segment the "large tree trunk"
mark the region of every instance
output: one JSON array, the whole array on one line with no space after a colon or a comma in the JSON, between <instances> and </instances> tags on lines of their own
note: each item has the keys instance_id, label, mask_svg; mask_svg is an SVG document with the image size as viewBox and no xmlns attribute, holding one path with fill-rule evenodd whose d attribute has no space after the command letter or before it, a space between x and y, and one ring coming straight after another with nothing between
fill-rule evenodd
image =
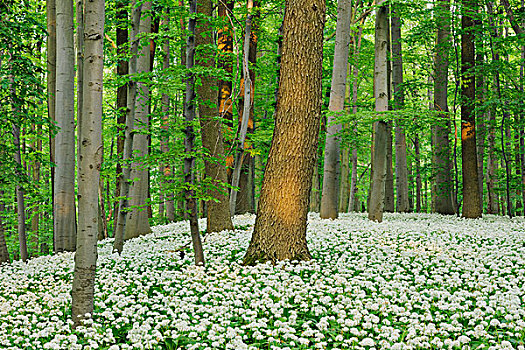
<instances>
[{"instance_id":1,"label":"large tree trunk","mask_svg":"<svg viewBox=\"0 0 525 350\"><path fill-rule=\"evenodd\" d=\"M386 146L387 150L386 157L386 176L385 181L384 212L394 212L395 209L394 190L393 155L393 139L392 132L393 124L391 120L387 120L387 142ZM392 109L391 101L392 99L392 83L391 46L391 30L390 19L388 5L387 6L387 66L387 86L388 106L388 110Z\"/></svg>"},{"instance_id":2,"label":"large tree trunk","mask_svg":"<svg viewBox=\"0 0 525 350\"><path fill-rule=\"evenodd\" d=\"M461 39L461 71L462 75L461 92L462 97L461 106L461 115L462 121L461 125L463 188L463 207L462 216L468 218L478 218L482 216L480 201L478 178L477 156L476 147L476 134L474 109L475 93L475 76L473 69L475 61L474 56L474 25L472 17L476 14L476 0L462 0L463 7L462 20L462 25L463 33Z\"/></svg>"},{"instance_id":3,"label":"large tree trunk","mask_svg":"<svg viewBox=\"0 0 525 350\"><path fill-rule=\"evenodd\" d=\"M275 128L261 191L253 235L243 263L252 264L258 262L285 260L307 260L311 258L306 241L306 227L309 196L317 146L321 111L322 48L325 8L325 2L318 0L287 0L285 17L283 24L283 50L278 101L276 108Z\"/></svg>"},{"instance_id":4,"label":"large tree trunk","mask_svg":"<svg viewBox=\"0 0 525 350\"><path fill-rule=\"evenodd\" d=\"M57 125L59 130L55 137L55 161L56 165L54 183L54 214L56 243L55 241L56 252L74 251L76 244L76 219L75 196L75 114L74 110L75 94L74 86L75 68L73 30L73 0L56 0L56 9L57 37L56 42L57 57L56 66L56 100L55 113Z\"/></svg>"},{"instance_id":5,"label":"large tree trunk","mask_svg":"<svg viewBox=\"0 0 525 350\"><path fill-rule=\"evenodd\" d=\"M338 217L339 186L340 164L340 142L338 134L341 132L341 123L335 123L336 118L344 109L345 91L350 39L351 9L352 2L349 0L338 0L338 16L337 20L331 88L329 107L330 114L328 114L325 150L325 155L320 216L325 219L334 219Z\"/></svg>"},{"instance_id":6,"label":"large tree trunk","mask_svg":"<svg viewBox=\"0 0 525 350\"><path fill-rule=\"evenodd\" d=\"M118 214L116 217L117 222L114 236L115 238L113 248L120 254L123 249L126 223L128 214L128 198L130 185L129 181L131 173L131 166L129 162L132 156L134 133L132 133L134 126L137 91L137 84L132 79L128 83L126 118L126 124L124 130L124 137L123 160L128 163L123 169L120 194ZM131 7L133 12L132 16L131 49L131 57L129 63L129 75L133 77L136 73L137 69L138 51L139 42L138 37L140 22L142 11L142 4L137 4L137 0L133 0Z\"/></svg>"},{"instance_id":7,"label":"large tree trunk","mask_svg":"<svg viewBox=\"0 0 525 350\"><path fill-rule=\"evenodd\" d=\"M396 212L409 212L408 191L407 153L406 148L406 138L404 130L398 121L395 128L395 155L396 163L395 167L396 179L396 191L397 195L396 202ZM402 87L403 81L402 47L401 40L401 21L395 5L392 8L391 26L392 30L392 68L392 77L394 96L394 102L393 106L395 110L399 110L403 108L404 104L404 92Z\"/></svg>"},{"instance_id":8,"label":"large tree trunk","mask_svg":"<svg viewBox=\"0 0 525 350\"><path fill-rule=\"evenodd\" d=\"M55 0L46 0L47 31L48 35L46 43L47 49L47 108L49 120L53 122L56 120L55 115L56 101L55 97L56 89L56 5ZM53 135L53 131L51 131L49 137L50 160L51 164L55 164L55 139ZM52 206L54 209L54 189L55 167L51 166L50 169L51 195ZM55 237L56 232L54 230L55 224L52 225L53 239L53 246L56 242ZM53 224L55 219L53 214L51 219Z\"/></svg>"},{"instance_id":9,"label":"large tree trunk","mask_svg":"<svg viewBox=\"0 0 525 350\"><path fill-rule=\"evenodd\" d=\"M72 316L75 327L80 325L82 319L86 318L86 314L92 315L93 311L95 274L97 257L98 218L98 190L103 153L102 134L102 101L103 79L103 49L104 27L104 0L91 0L85 2L85 55L88 59L84 63L83 115L82 121L80 138L78 178L78 193L79 215L77 242L77 251L75 255L75 263L72 292Z\"/></svg>"},{"instance_id":10,"label":"large tree trunk","mask_svg":"<svg viewBox=\"0 0 525 350\"><path fill-rule=\"evenodd\" d=\"M216 89L217 81L213 76L201 76L201 83L198 88L200 120L202 143L208 154L204 160L206 177L211 187L207 192L214 200L207 201L207 232L217 232L225 230L233 230L233 226L230 213L228 191L225 187L227 180L225 165L221 162L224 157L224 148L222 134L222 122L216 118L217 112L217 107L213 107L218 98ZM196 36L196 46L199 47L200 54L196 64L204 68L210 69L215 67L215 52L209 52L212 45L212 37L208 34L211 29L209 21L212 15L212 5L211 0L205 0L197 4L197 11L202 19L197 21ZM203 48L205 44L209 48Z\"/></svg>"},{"instance_id":11,"label":"large tree trunk","mask_svg":"<svg viewBox=\"0 0 525 350\"><path fill-rule=\"evenodd\" d=\"M123 84L117 88L117 128L118 132L117 141L117 157L118 161L116 167L116 183L115 198L120 197L121 183L123 178L122 173L122 166L125 137L125 128L127 109L127 97L128 84ZM125 0L118 0L116 17L117 21L116 34L117 53L119 57L117 64L117 74L120 78L124 78L128 73L128 62L125 58L127 52L128 36L128 13ZM117 200L114 205L114 232L116 228L119 209Z\"/></svg>"},{"instance_id":12,"label":"large tree trunk","mask_svg":"<svg viewBox=\"0 0 525 350\"><path fill-rule=\"evenodd\" d=\"M475 56L476 74L476 118L477 116L476 127L477 140L476 148L477 156L478 178L478 186L479 188L481 212L483 212L483 204L484 202L483 189L485 141L485 114L483 105L485 97L485 88L483 66L484 57L483 48L483 39L481 35L477 36L475 45L478 49ZM478 27L477 30L482 30L482 24L481 20L476 20L474 24Z\"/></svg>"},{"instance_id":13,"label":"large tree trunk","mask_svg":"<svg viewBox=\"0 0 525 350\"><path fill-rule=\"evenodd\" d=\"M373 127L372 164L371 187L369 192L368 217L371 220L381 222L383 217L385 190L385 184L387 169L387 124L382 121L376 121ZM387 61L387 48L388 16L387 6L381 6L377 11L375 29L375 51L374 84L375 110L378 112L384 112L388 111Z\"/></svg>"},{"instance_id":14,"label":"large tree trunk","mask_svg":"<svg viewBox=\"0 0 525 350\"><path fill-rule=\"evenodd\" d=\"M435 58L434 101L434 110L443 113L438 114L438 122L433 127L433 142L434 150L432 160L434 171L434 184L433 189L436 193L433 194L435 212L442 214L454 214L455 212L451 195L453 190L451 173L452 165L450 159L450 143L449 139L450 127L449 112L447 100L448 80L448 73L450 42L450 0L440 0L436 8L437 40Z\"/></svg>"},{"instance_id":15,"label":"large tree trunk","mask_svg":"<svg viewBox=\"0 0 525 350\"><path fill-rule=\"evenodd\" d=\"M188 72L185 81L186 85L184 107L185 130L184 128L185 137L184 144L185 146L184 173L186 208L189 218L190 230L194 251L196 265L205 265L204 256L199 229L197 213L197 206L194 187L195 185L195 150L194 146L195 134L193 125L196 112L195 75L192 71L194 65L195 49L196 18L197 10L197 0L190 0L190 18L188 24L188 33L186 48L186 68Z\"/></svg>"},{"instance_id":16,"label":"large tree trunk","mask_svg":"<svg viewBox=\"0 0 525 350\"><path fill-rule=\"evenodd\" d=\"M130 177L133 181L129 189L130 205L132 208L127 217L126 222L124 237L128 239L140 236L151 232L148 217L148 213L146 200L148 196L148 170L144 168L145 164L140 161L133 161ZM147 156L149 152L148 136L149 122L149 98L150 92L147 83L143 80L136 83L135 120L135 125L134 130L138 132L133 136L133 152L134 156L143 157ZM137 60L137 74L149 73L150 69L151 54L149 45L144 45L142 48ZM140 21L139 29L139 33L151 33L151 1L146 1L142 6L142 11L143 15Z\"/></svg>"}]
</instances>

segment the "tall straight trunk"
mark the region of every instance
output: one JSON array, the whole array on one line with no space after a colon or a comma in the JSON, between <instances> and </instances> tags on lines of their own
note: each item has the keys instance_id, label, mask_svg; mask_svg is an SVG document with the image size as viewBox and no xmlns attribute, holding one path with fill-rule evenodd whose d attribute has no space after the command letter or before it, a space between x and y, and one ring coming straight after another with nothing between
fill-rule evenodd
<instances>
[{"instance_id":1,"label":"tall straight trunk","mask_svg":"<svg viewBox=\"0 0 525 350\"><path fill-rule=\"evenodd\" d=\"M116 99L117 107L117 128L118 132L117 141L117 157L118 161L116 167L116 175L115 198L119 198L122 185L122 166L125 137L125 130L126 117L128 84L122 84L117 89L117 95ZM116 4L117 8L116 19L117 19L116 34L117 53L119 56L117 63L117 74L120 78L124 78L128 73L128 62L125 58L127 53L128 37L128 14L126 1L122 0L118 0ZM114 225L116 229L119 208L117 200L114 205Z\"/></svg>"},{"instance_id":2,"label":"tall straight trunk","mask_svg":"<svg viewBox=\"0 0 525 350\"><path fill-rule=\"evenodd\" d=\"M56 100L55 113L57 125L59 130L55 137L55 161L56 165L54 183L54 211L56 244L56 252L74 251L76 246L76 219L75 196L75 94L74 86L75 68L73 30L73 0L56 0L56 9L57 36L56 43L57 56L56 65Z\"/></svg>"},{"instance_id":3,"label":"tall straight trunk","mask_svg":"<svg viewBox=\"0 0 525 350\"><path fill-rule=\"evenodd\" d=\"M123 169L122 176L123 180L121 183L119 206L115 231L115 238L113 247L119 254L122 253L124 242L125 230L128 212L128 198L130 185L129 181L131 173L131 166L130 162L132 157L134 135L133 131L135 122L135 111L137 92L137 85L135 81L130 80L127 85L128 89L127 96L126 121L124 132L124 138L123 161L128 163ZM138 38L139 28L143 5L134 0L131 5L132 13L131 50L131 57L129 63L129 75L133 77L137 71L138 48L139 42Z\"/></svg>"},{"instance_id":4,"label":"tall straight trunk","mask_svg":"<svg viewBox=\"0 0 525 350\"><path fill-rule=\"evenodd\" d=\"M393 161L393 138L392 134L393 124L391 120L387 120L387 151L385 187L384 206L384 212L394 212L395 201L394 198L394 184ZM388 110L392 110L391 100L392 102L392 85L391 38L389 8L386 4L387 8L387 80Z\"/></svg>"},{"instance_id":5,"label":"tall straight trunk","mask_svg":"<svg viewBox=\"0 0 525 350\"><path fill-rule=\"evenodd\" d=\"M420 144L419 135L416 133L414 140L415 163L416 179L416 211L417 213L421 212L421 198L422 186L421 173L420 148Z\"/></svg>"},{"instance_id":6,"label":"tall straight trunk","mask_svg":"<svg viewBox=\"0 0 525 350\"><path fill-rule=\"evenodd\" d=\"M352 93L352 113L357 114L358 83L359 67L358 61L361 47L362 40L363 26L363 21L358 29L354 42L356 42L356 46L354 54L354 66L352 72L353 72ZM357 172L358 161L357 154L357 146L354 146L352 150L352 171L351 169L352 174L350 183L349 202L349 210L354 211L356 207L357 179L358 179ZM354 131L357 135L357 123L354 127Z\"/></svg>"},{"instance_id":7,"label":"tall straight trunk","mask_svg":"<svg viewBox=\"0 0 525 350\"><path fill-rule=\"evenodd\" d=\"M216 117L218 111L215 102L218 98L216 89L217 79L210 75L203 75L201 79L201 83L197 90L199 97L199 111L202 143L207 152L205 163L205 174L211 188L206 192L214 199L207 202L207 232L217 232L225 230L233 230L233 225L230 213L228 191L225 187L227 180L225 165L221 162L224 157L224 148L222 134L222 123ZM197 4L197 11L200 15L196 29L196 45L200 50L199 59L196 60L196 65L208 69L213 69L215 65L215 52L211 52L206 46L210 47L213 43L212 37L208 35L211 29L209 21L212 15L212 5L211 0L205 0Z\"/></svg>"},{"instance_id":8,"label":"tall straight trunk","mask_svg":"<svg viewBox=\"0 0 525 350\"><path fill-rule=\"evenodd\" d=\"M498 214L499 208L498 197L495 189L497 185L497 179L498 159L496 155L495 143L496 137L496 122L495 115L494 111L489 111L489 115L488 118L489 122L488 143L488 148L487 152L488 156L487 163L487 197L488 195L487 213L492 214Z\"/></svg>"},{"instance_id":9,"label":"tall straight trunk","mask_svg":"<svg viewBox=\"0 0 525 350\"><path fill-rule=\"evenodd\" d=\"M75 0L76 6L75 11L77 28L76 26L76 41L75 39L76 47L76 80L77 88L76 123L78 126L78 136L82 133L81 127L82 125L82 116L83 94L83 69L84 51L83 53L84 45L84 0ZM77 154L79 158L80 138L77 138ZM80 162L80 159L76 160Z\"/></svg>"},{"instance_id":10,"label":"tall straight trunk","mask_svg":"<svg viewBox=\"0 0 525 350\"><path fill-rule=\"evenodd\" d=\"M396 182L396 212L409 212L408 193L408 182L407 161L406 140L405 131L398 120L395 127L395 156L396 162L395 166ZM403 74L402 52L401 35L401 23L399 15L397 12L397 6L393 4L392 11L391 25L392 45L392 77L394 96L393 109L398 110L402 110L404 105Z\"/></svg>"},{"instance_id":11,"label":"tall straight trunk","mask_svg":"<svg viewBox=\"0 0 525 350\"><path fill-rule=\"evenodd\" d=\"M346 147L341 151L341 174L340 185L338 211L346 213L348 211L350 183L349 181L350 175L350 148Z\"/></svg>"},{"instance_id":12,"label":"tall straight trunk","mask_svg":"<svg viewBox=\"0 0 525 350\"><path fill-rule=\"evenodd\" d=\"M233 216L236 212L237 196L238 192L237 188L239 185L242 164L244 157L244 147L248 129L250 108L252 101L253 92L252 89L252 82L250 77L248 65L249 65L249 49L252 24L252 16L249 12L246 19L243 54L243 71L244 77L243 85L244 89L243 112L243 116L248 116L248 118L243 117L239 126L238 135L236 142L234 162L234 165L231 182L232 188L230 192L230 212Z\"/></svg>"},{"instance_id":13,"label":"tall straight trunk","mask_svg":"<svg viewBox=\"0 0 525 350\"><path fill-rule=\"evenodd\" d=\"M385 190L385 184L387 169L387 124L383 121L374 122L373 131L371 186L369 193L368 218L371 220L381 222L383 217ZM388 24L388 7L384 5L377 9L375 28L375 53L374 76L374 86L375 108L376 112L384 112L388 111L387 59L387 33L389 29Z\"/></svg>"},{"instance_id":14,"label":"tall straight trunk","mask_svg":"<svg viewBox=\"0 0 525 350\"><path fill-rule=\"evenodd\" d=\"M186 48L186 68L188 72L185 81L186 85L184 107L185 130L184 128L185 138L184 143L185 147L184 170L186 209L188 213L189 217L190 230L195 257L195 265L205 265L204 256L198 223L197 210L197 206L194 187L195 185L195 158L194 154L195 150L194 146L195 134L193 126L196 112L195 74L191 72L194 66L196 22L197 4L197 0L190 0L190 18L188 24L188 34Z\"/></svg>"},{"instance_id":15,"label":"tall straight trunk","mask_svg":"<svg viewBox=\"0 0 525 350\"><path fill-rule=\"evenodd\" d=\"M484 195L483 186L485 140L485 114L483 106L485 97L485 86L483 72L483 63L484 59L483 55L483 38L477 35L475 46L477 47L475 58L476 72L476 84L475 88L476 98L476 132L477 136L476 140L477 142L476 146L478 174L478 189L480 196L480 209L482 213L483 211ZM476 20L475 24L480 32L482 28L481 20ZM479 9L479 11L483 11L483 9Z\"/></svg>"},{"instance_id":16,"label":"tall straight trunk","mask_svg":"<svg viewBox=\"0 0 525 350\"><path fill-rule=\"evenodd\" d=\"M520 117L521 129L520 127L519 135L521 172L521 186L523 209L523 216L525 216L525 124L525 112L522 111ZM522 45L522 51L521 58L522 62L520 66L520 91L523 97L524 91L525 63L525 45ZM525 7L525 0L521 0L522 8Z\"/></svg>"},{"instance_id":17,"label":"tall straight trunk","mask_svg":"<svg viewBox=\"0 0 525 350\"><path fill-rule=\"evenodd\" d=\"M258 262L285 260L307 260L311 258L306 241L306 227L309 196L318 141L321 110L321 102L322 48L325 10L325 2L317 0L287 0L283 28L283 50L278 101L276 108L275 128L262 186L253 235L244 260L244 264L254 264Z\"/></svg>"},{"instance_id":18,"label":"tall straight trunk","mask_svg":"<svg viewBox=\"0 0 525 350\"><path fill-rule=\"evenodd\" d=\"M461 126L463 188L463 205L462 216L468 218L478 218L482 216L479 189L476 144L476 127L474 110L475 92L475 74L473 70L475 62L474 37L474 28L473 17L476 13L477 7L476 0L462 0L463 7L462 18L462 27L463 33L461 37L461 71L462 75L461 92L461 117L462 121Z\"/></svg>"},{"instance_id":19,"label":"tall straight trunk","mask_svg":"<svg viewBox=\"0 0 525 350\"><path fill-rule=\"evenodd\" d=\"M17 214L18 228L18 238L19 242L20 256L23 261L26 261L28 257L25 218L25 205L24 190L21 185L20 182L23 177L23 173L24 169L21 158L21 145L20 143L22 116L20 112L20 107L17 103L16 98L17 91L16 91L14 74L10 74L9 79L9 86L11 109L13 121L12 128L12 132L14 147L14 159L17 168L15 172L19 180L16 185ZM13 55L10 53L9 60L9 70L13 73Z\"/></svg>"},{"instance_id":20,"label":"tall straight trunk","mask_svg":"<svg viewBox=\"0 0 525 350\"><path fill-rule=\"evenodd\" d=\"M47 106L48 118L54 123L56 119L55 116L56 100L55 96L56 90L56 0L46 0L47 31L48 35L46 42L47 52L47 60L46 64L47 70ZM55 164L55 139L53 135L53 131L50 131L49 139L50 159L51 164ZM51 195L52 206L54 209L54 187L55 167L51 166L50 169ZM55 225L53 224L52 227L54 245L56 241L55 236L56 232L54 230ZM52 221L54 222L54 215L52 215Z\"/></svg>"},{"instance_id":21,"label":"tall straight trunk","mask_svg":"<svg viewBox=\"0 0 525 350\"><path fill-rule=\"evenodd\" d=\"M433 188L434 206L435 212L442 214L447 214L451 215L455 213L451 193L452 195L453 188L451 172L452 166L450 158L450 142L449 138L450 130L449 110L447 101L448 81L448 73L450 42L450 0L439 0L438 5L436 8L437 40L434 60L435 64L434 95L434 110L438 112L438 120L432 129L434 150L432 158L434 173L434 184Z\"/></svg>"},{"instance_id":22,"label":"tall straight trunk","mask_svg":"<svg viewBox=\"0 0 525 350\"><path fill-rule=\"evenodd\" d=\"M352 1L348 0L338 0L338 9L332 77L328 119L327 125L323 179L323 188L322 192L320 216L325 219L329 218L334 219L338 217L339 191L340 159L340 143L339 134L342 128L341 123L335 123L335 119L344 110L345 92L350 39L350 32Z\"/></svg>"},{"instance_id":23,"label":"tall straight trunk","mask_svg":"<svg viewBox=\"0 0 525 350\"><path fill-rule=\"evenodd\" d=\"M97 257L98 222L97 218L99 209L98 192L103 154L102 131L102 116L103 62L104 15L104 0L90 0L85 2L85 30L84 43L85 55L88 59L84 63L84 79L82 121L79 137L80 141L78 176L78 194L79 216L77 242L77 251L75 255L75 264L73 277L71 310L74 327L79 326L82 320L93 314L95 274Z\"/></svg>"},{"instance_id":24,"label":"tall straight trunk","mask_svg":"<svg viewBox=\"0 0 525 350\"><path fill-rule=\"evenodd\" d=\"M254 103L255 89L257 54L257 46L260 22L260 4L258 0L247 0L247 5L248 11L252 11L252 28L250 32L250 39L248 55L248 67L251 84L251 90L252 100L250 105L247 135L248 140L255 130L254 111ZM236 214L249 213L255 213L255 189L254 184L255 158L249 150L244 151L241 174L239 181L239 192L237 197L236 210ZM244 98L239 98L239 110L244 109ZM250 147L248 143L244 146ZM239 118L241 122L243 117Z\"/></svg>"},{"instance_id":25,"label":"tall straight trunk","mask_svg":"<svg viewBox=\"0 0 525 350\"><path fill-rule=\"evenodd\" d=\"M320 180L319 167L318 160L320 156L317 153L316 158L316 160L314 165L314 169L312 179L312 188L310 194L310 204L309 211L314 212L319 212L320 208Z\"/></svg>"},{"instance_id":26,"label":"tall straight trunk","mask_svg":"<svg viewBox=\"0 0 525 350\"><path fill-rule=\"evenodd\" d=\"M151 232L146 201L148 196L148 170L144 169L145 165L141 160L136 160L132 162L132 166L130 177L133 181L129 189L130 205L131 209L126 220L124 238L128 239L140 236ZM149 153L148 135L149 127L149 110L150 94L148 84L143 79L136 82L136 93L134 125L134 129L137 133L133 137L133 155L139 157L147 157ZM144 44L142 48L137 60L137 73L142 74L149 73L150 67L151 54L149 45ZM151 1L145 1L142 6L142 16L139 26L139 32L143 34L147 34L151 32Z\"/></svg>"},{"instance_id":27,"label":"tall straight trunk","mask_svg":"<svg viewBox=\"0 0 525 350\"><path fill-rule=\"evenodd\" d=\"M33 245L33 251L35 255L38 255L39 247L40 234L39 230L41 213L38 207L32 210L31 223L31 230L32 236L31 241ZM38 191L40 189L41 167L41 161L35 160L32 167L32 179ZM40 138L41 134L41 126L36 125L34 132L39 136L33 145L35 150L40 153L42 152L42 139Z\"/></svg>"}]
</instances>

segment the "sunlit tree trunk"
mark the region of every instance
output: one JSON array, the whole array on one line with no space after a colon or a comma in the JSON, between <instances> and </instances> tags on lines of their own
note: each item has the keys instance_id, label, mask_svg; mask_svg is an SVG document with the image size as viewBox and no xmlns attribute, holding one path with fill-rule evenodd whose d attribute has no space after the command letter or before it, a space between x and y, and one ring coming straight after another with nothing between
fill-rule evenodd
<instances>
[{"instance_id":1,"label":"sunlit tree trunk","mask_svg":"<svg viewBox=\"0 0 525 350\"><path fill-rule=\"evenodd\" d=\"M76 223L75 190L75 94L74 86L75 68L73 30L73 21L74 13L72 0L56 0L56 16L57 30L56 49L57 53L56 68L56 102L55 111L56 123L59 130L55 138L55 161L56 165L54 183L54 213L56 244L56 252L69 251L74 251L76 243Z\"/></svg>"},{"instance_id":2,"label":"sunlit tree trunk","mask_svg":"<svg viewBox=\"0 0 525 350\"><path fill-rule=\"evenodd\" d=\"M216 88L218 80L210 75L202 75L201 82L197 89L199 97L199 113L202 143L208 154L204 160L206 177L212 187L206 192L216 200L207 201L207 232L217 232L225 230L234 230L230 214L228 190L225 186L227 179L225 166L222 162L224 157L224 150L221 121L216 119L217 109L215 102L218 98ZM212 5L211 0L203 0L197 4L197 11L201 17L197 20L196 35L196 43L199 53L196 65L210 69L215 68L215 51L211 52L209 47L212 46L212 37L208 35L212 28L209 22L212 15Z\"/></svg>"},{"instance_id":3,"label":"sunlit tree trunk","mask_svg":"<svg viewBox=\"0 0 525 350\"><path fill-rule=\"evenodd\" d=\"M408 193L407 153L406 148L406 140L405 131L398 120L395 127L395 156L396 162L395 166L396 182L396 212L409 212ZM393 106L395 110L399 110L403 108L404 104L403 75L402 50L401 37L401 21L397 9L397 5L392 7L391 29L392 39L392 71L393 75L392 77L394 96L394 101Z\"/></svg>"},{"instance_id":4,"label":"sunlit tree trunk","mask_svg":"<svg viewBox=\"0 0 525 350\"><path fill-rule=\"evenodd\" d=\"M149 223L147 205L146 201L148 197L148 170L144 168L147 165L141 160L133 160L130 178L134 180L130 187L129 192L131 210L127 216L124 237L128 239L140 236L151 232ZM134 157L147 157L149 152L148 141L149 119L149 109L150 93L148 85L143 79L136 81L136 92L134 130L136 133L133 137L133 153ZM151 54L149 45L144 44L137 59L137 74L149 73L150 69L150 64ZM142 16L139 26L139 33L147 34L151 32L151 1L145 1L142 6Z\"/></svg>"},{"instance_id":5,"label":"sunlit tree trunk","mask_svg":"<svg viewBox=\"0 0 525 350\"><path fill-rule=\"evenodd\" d=\"M307 260L311 258L306 241L306 226L309 196L319 132L321 105L322 48L325 8L325 2L318 0L287 0L283 29L283 50L278 101L276 108L275 128L262 186L253 235L244 260L244 264L288 259L293 260Z\"/></svg>"},{"instance_id":6,"label":"sunlit tree trunk","mask_svg":"<svg viewBox=\"0 0 525 350\"><path fill-rule=\"evenodd\" d=\"M350 29L352 2L349 0L338 0L338 9L332 77L329 107L329 113L327 119L327 125L323 179L321 202L320 216L325 219L329 218L334 219L338 217L339 192L340 160L340 140L338 134L341 130L341 124L334 122L337 116L344 110L345 92L350 39Z\"/></svg>"},{"instance_id":7,"label":"sunlit tree trunk","mask_svg":"<svg viewBox=\"0 0 525 350\"><path fill-rule=\"evenodd\" d=\"M94 298L94 290L96 263L97 259L98 215L99 206L98 197L98 190L103 153L102 134L102 107L104 16L104 0L90 0L85 2L85 29L84 42L85 53L84 72L83 106L80 139L78 177L78 194L79 216L77 242L77 251L75 255L75 262L72 292L72 316L75 327L80 325L82 319L92 318Z\"/></svg>"},{"instance_id":8,"label":"sunlit tree trunk","mask_svg":"<svg viewBox=\"0 0 525 350\"><path fill-rule=\"evenodd\" d=\"M383 217L387 160L387 124L383 121L376 121L373 127L372 164L371 187L369 192L368 217L371 220L381 222ZM389 29L388 24L388 15L387 6L382 6L378 8L376 15L375 34L375 51L374 84L375 110L378 112L384 112L388 111L387 61L387 33Z\"/></svg>"}]
</instances>

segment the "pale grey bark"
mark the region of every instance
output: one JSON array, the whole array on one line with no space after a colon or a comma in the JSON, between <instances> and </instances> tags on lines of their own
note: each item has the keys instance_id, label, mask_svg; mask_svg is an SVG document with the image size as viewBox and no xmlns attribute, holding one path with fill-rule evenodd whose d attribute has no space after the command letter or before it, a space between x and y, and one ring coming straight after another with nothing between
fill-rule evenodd
<instances>
[{"instance_id":1,"label":"pale grey bark","mask_svg":"<svg viewBox=\"0 0 525 350\"><path fill-rule=\"evenodd\" d=\"M73 0L56 0L56 49L57 53L56 62L56 103L55 110L56 124L59 129L55 137L55 161L54 196L55 248L56 252L69 251L74 251L76 244L76 219L75 196L75 94L74 86L75 66L73 31Z\"/></svg>"},{"instance_id":2,"label":"pale grey bark","mask_svg":"<svg viewBox=\"0 0 525 350\"><path fill-rule=\"evenodd\" d=\"M243 52L244 91L244 106L242 122L239 128L237 144L233 171L232 176L232 188L230 192L230 214L234 216L237 199L238 190L236 189L239 185L240 175L244 151L244 145L247 133L250 111L252 100L252 95L251 88L252 84L249 72L249 54L250 38L252 26L252 15L248 13L246 21Z\"/></svg>"},{"instance_id":3,"label":"pale grey bark","mask_svg":"<svg viewBox=\"0 0 525 350\"><path fill-rule=\"evenodd\" d=\"M405 132L400 122L397 120L395 128L395 153L396 195L396 212L409 212L407 157ZM396 10L397 5L393 5L392 10L391 26L392 32L392 77L394 96L394 102L393 106L395 110L402 110L404 105L403 74L402 45L401 40L401 23L399 15Z\"/></svg>"},{"instance_id":4,"label":"pale grey bark","mask_svg":"<svg viewBox=\"0 0 525 350\"><path fill-rule=\"evenodd\" d=\"M128 239L140 236L151 232L148 218L148 214L146 201L148 196L148 171L144 162L139 159L148 156L149 105L150 93L146 81L136 81L136 93L134 126L133 147L133 156L139 158L132 163L130 177L133 181L130 187L129 192L131 210L128 213L125 227L124 238ZM150 71L150 49L149 45L143 45L137 60L137 74L143 74ZM142 16L139 27L139 33L146 34L151 32L151 1L145 1L142 6Z\"/></svg>"},{"instance_id":5,"label":"pale grey bark","mask_svg":"<svg viewBox=\"0 0 525 350\"><path fill-rule=\"evenodd\" d=\"M387 155L387 126L385 122L381 121L374 122L372 153L372 170L370 195L368 209L368 218L371 220L381 222L383 217L384 204ZM388 29L387 6L382 6L377 9L375 28L375 54L374 77L374 83L375 111L382 112L388 111L387 72L387 35Z\"/></svg>"},{"instance_id":6,"label":"pale grey bark","mask_svg":"<svg viewBox=\"0 0 525 350\"><path fill-rule=\"evenodd\" d=\"M85 31L84 36L85 48L84 79L82 121L80 139L78 177L78 196L79 214L77 244L77 250L75 254L75 263L72 292L72 317L75 327L80 325L83 319L92 318L93 309L95 274L97 257L98 215L99 204L98 199L98 190L103 153L102 134L102 103L103 81L103 49L104 27L104 0L90 0L85 2Z\"/></svg>"},{"instance_id":7,"label":"pale grey bark","mask_svg":"<svg viewBox=\"0 0 525 350\"><path fill-rule=\"evenodd\" d=\"M329 109L330 113L327 118L327 126L325 150L325 155L323 179L323 186L321 200L320 216L325 219L329 218L334 219L338 217L340 161L340 142L338 134L341 130L341 124L334 122L338 114L344 110L345 91L350 39L351 9L352 1L348 0L338 0L338 9L333 66Z\"/></svg>"},{"instance_id":8,"label":"pale grey bark","mask_svg":"<svg viewBox=\"0 0 525 350\"><path fill-rule=\"evenodd\" d=\"M127 218L128 198L130 185L129 181L131 173L131 167L129 162L132 156L134 133L132 133L134 127L136 94L136 82L131 79L128 83L128 91L126 119L124 144L122 160L128 163L123 166L120 194L119 207L115 232L115 239L113 249L120 253L122 252L124 243L124 235ZM142 10L142 5L137 4L137 0L134 0L132 4L133 13L132 18L132 26L130 42L131 42L131 57L129 63L129 75L133 78L137 70L138 38L139 27Z\"/></svg>"},{"instance_id":9,"label":"pale grey bark","mask_svg":"<svg viewBox=\"0 0 525 350\"><path fill-rule=\"evenodd\" d=\"M47 33L48 33L46 42L47 52L47 98L48 116L51 121L55 122L55 103L56 81L56 7L55 0L46 0ZM49 135L50 163L55 164L55 142L52 130ZM54 208L54 188L55 168L51 166L50 175L52 203ZM54 217L52 214L53 229L53 247L56 240L55 241L54 223Z\"/></svg>"}]
</instances>

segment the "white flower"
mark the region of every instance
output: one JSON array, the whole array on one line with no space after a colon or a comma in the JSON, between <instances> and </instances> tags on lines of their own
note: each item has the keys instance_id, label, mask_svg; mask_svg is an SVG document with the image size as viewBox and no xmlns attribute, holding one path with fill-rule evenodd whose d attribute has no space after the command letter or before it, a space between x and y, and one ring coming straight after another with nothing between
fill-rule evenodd
<instances>
[{"instance_id":1,"label":"white flower","mask_svg":"<svg viewBox=\"0 0 525 350\"><path fill-rule=\"evenodd\" d=\"M360 343L361 346L368 346L370 347L375 345L375 343L373 339L369 338L365 338L361 340Z\"/></svg>"}]
</instances>

